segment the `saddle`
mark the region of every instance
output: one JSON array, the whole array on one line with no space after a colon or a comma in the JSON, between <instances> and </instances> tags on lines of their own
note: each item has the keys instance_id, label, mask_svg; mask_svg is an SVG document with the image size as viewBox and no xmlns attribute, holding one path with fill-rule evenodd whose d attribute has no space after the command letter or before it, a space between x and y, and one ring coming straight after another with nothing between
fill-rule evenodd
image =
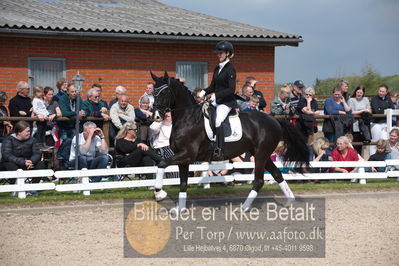
<instances>
[{"instance_id":1,"label":"saddle","mask_svg":"<svg viewBox=\"0 0 399 266\"><path fill-rule=\"evenodd\" d=\"M242 133L241 122L239 117L236 111L232 109L229 114L226 118L222 123L223 128L224 130L225 142L232 142L237 141L242 138ZM215 124L216 116L216 108L212 105L207 102L203 102L202 110L204 117L205 129L209 139L213 142L215 140L216 130Z\"/></svg>"},{"instance_id":2,"label":"saddle","mask_svg":"<svg viewBox=\"0 0 399 266\"><path fill-rule=\"evenodd\" d=\"M216 108L211 104L209 104L207 111L207 113L205 113L205 117L209 119L210 126L215 136L216 132L216 128L215 124L216 118ZM231 127L229 120L229 117L233 115L237 115L236 111L233 109L232 109L221 125L223 127L224 131L224 137L226 137L230 136L232 132Z\"/></svg>"}]
</instances>

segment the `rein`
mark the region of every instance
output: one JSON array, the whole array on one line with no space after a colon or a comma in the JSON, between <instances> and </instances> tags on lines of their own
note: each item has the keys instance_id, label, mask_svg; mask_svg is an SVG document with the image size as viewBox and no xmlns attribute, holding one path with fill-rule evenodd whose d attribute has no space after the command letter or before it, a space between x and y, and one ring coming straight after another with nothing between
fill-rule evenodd
<instances>
[{"instance_id":1,"label":"rein","mask_svg":"<svg viewBox=\"0 0 399 266\"><path fill-rule=\"evenodd\" d=\"M187 110L187 106L175 108L172 108L171 105L173 99L176 100L176 95L174 91L170 86L169 84L164 84L160 86L155 88L154 89L154 97L159 97L160 94L166 90L168 90L169 94L168 101L167 105L163 104L157 104L156 107L162 109L170 109L170 111L176 111L181 109L182 110ZM198 114L195 118L195 122L197 122L198 123L201 119L202 117L202 108L199 108L201 111L197 112Z\"/></svg>"},{"instance_id":2,"label":"rein","mask_svg":"<svg viewBox=\"0 0 399 266\"><path fill-rule=\"evenodd\" d=\"M170 89L168 84L164 84L158 87L154 88L154 97L158 97L164 90L169 89L169 93L172 95L169 97L168 98L168 105L162 105L158 104L154 107L158 107L166 109L168 108L171 109L170 107L171 105L171 99L176 95L174 95L172 90Z\"/></svg>"}]
</instances>

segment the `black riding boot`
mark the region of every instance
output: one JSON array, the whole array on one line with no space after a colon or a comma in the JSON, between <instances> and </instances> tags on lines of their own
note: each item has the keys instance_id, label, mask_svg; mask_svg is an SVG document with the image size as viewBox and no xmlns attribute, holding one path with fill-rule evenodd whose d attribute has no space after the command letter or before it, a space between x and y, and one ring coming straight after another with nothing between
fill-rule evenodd
<instances>
[{"instance_id":1,"label":"black riding boot","mask_svg":"<svg viewBox=\"0 0 399 266\"><path fill-rule=\"evenodd\" d=\"M224 131L223 126L221 126L216 128L216 145L213 156L213 160L217 161L221 161L224 160L224 153L223 155L224 149Z\"/></svg>"}]
</instances>

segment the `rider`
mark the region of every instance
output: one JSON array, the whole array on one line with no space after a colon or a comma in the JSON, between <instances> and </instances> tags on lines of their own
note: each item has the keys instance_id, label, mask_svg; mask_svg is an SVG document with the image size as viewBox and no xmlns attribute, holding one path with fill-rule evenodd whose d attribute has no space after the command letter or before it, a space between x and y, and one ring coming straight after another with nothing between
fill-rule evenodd
<instances>
[{"instance_id":1,"label":"rider","mask_svg":"<svg viewBox=\"0 0 399 266\"><path fill-rule=\"evenodd\" d=\"M215 68L211 84L207 89L203 90L199 93L199 97L203 97L208 94L214 93L211 97L212 103L216 108L216 119L215 123L216 129L216 146L213 157L214 160L223 160L224 154L223 155L224 143L224 131L221 125L233 107L234 108L238 108L238 106L234 94L235 94L236 78L236 72L234 67L230 60L234 54L234 49L232 44L227 41L221 41L216 44L215 52L219 60L219 65Z\"/></svg>"}]
</instances>

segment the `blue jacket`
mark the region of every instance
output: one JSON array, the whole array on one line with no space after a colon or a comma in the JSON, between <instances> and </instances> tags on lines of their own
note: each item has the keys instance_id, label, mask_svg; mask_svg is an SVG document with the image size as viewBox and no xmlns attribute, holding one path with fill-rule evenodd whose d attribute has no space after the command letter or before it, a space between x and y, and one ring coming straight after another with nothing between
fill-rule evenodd
<instances>
[{"instance_id":1,"label":"blue jacket","mask_svg":"<svg viewBox=\"0 0 399 266\"><path fill-rule=\"evenodd\" d=\"M338 104L334 101L332 97L325 99L324 110L324 114L327 115L334 115L339 114L339 111L343 111L347 113L348 114L352 114L352 110L351 110L348 112L345 111L343 104Z\"/></svg>"}]
</instances>

